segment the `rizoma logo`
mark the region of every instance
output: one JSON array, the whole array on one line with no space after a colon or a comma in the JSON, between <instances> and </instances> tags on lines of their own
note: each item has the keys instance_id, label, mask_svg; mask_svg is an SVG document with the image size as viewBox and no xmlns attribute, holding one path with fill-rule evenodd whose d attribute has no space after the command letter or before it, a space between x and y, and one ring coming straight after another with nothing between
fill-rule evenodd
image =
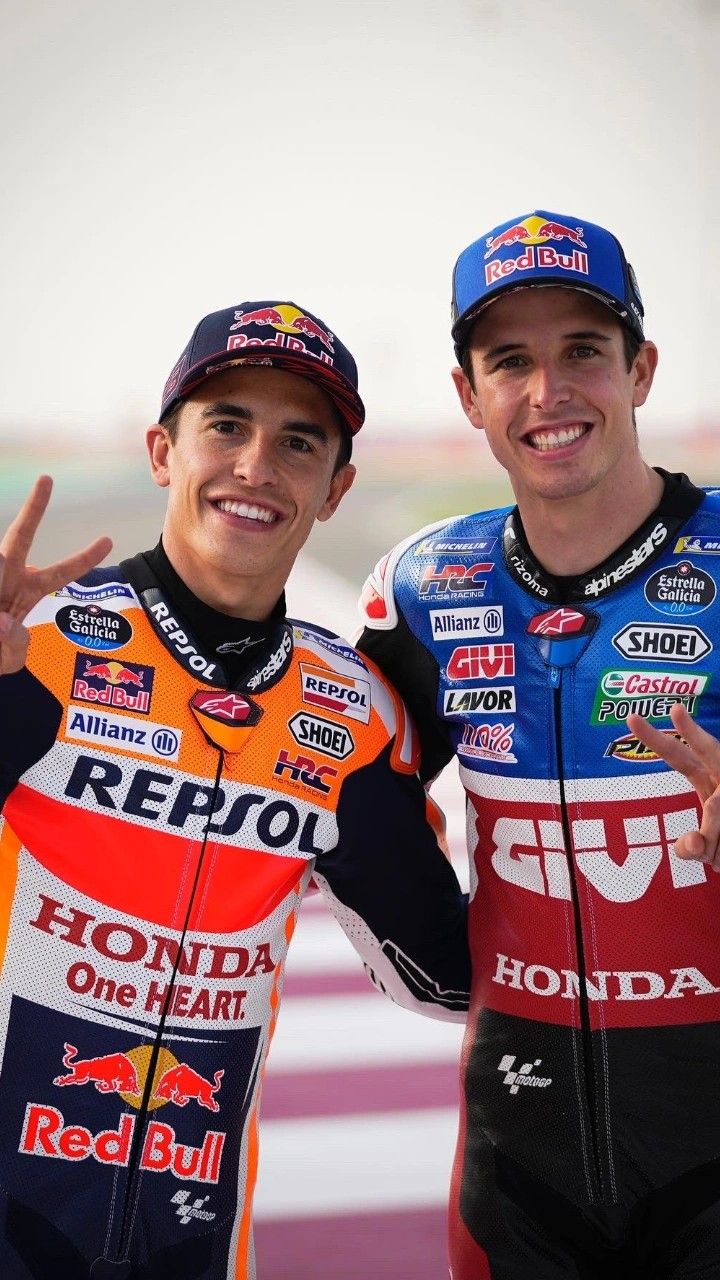
<instances>
[{"instance_id":1,"label":"rizoma logo","mask_svg":"<svg viewBox=\"0 0 720 1280\"><path fill-rule=\"evenodd\" d=\"M518 553L513 551L509 555L508 560L510 566L514 569L515 573L529 589L537 595L543 598L547 597L548 593L548 587L543 584L536 575L528 566L524 558Z\"/></svg>"},{"instance_id":2,"label":"rizoma logo","mask_svg":"<svg viewBox=\"0 0 720 1280\"><path fill-rule=\"evenodd\" d=\"M371 702L369 682L357 677L348 677L335 672L301 663L302 691L302 701L367 724L369 722Z\"/></svg>"},{"instance_id":3,"label":"rizoma logo","mask_svg":"<svg viewBox=\"0 0 720 1280\"><path fill-rule=\"evenodd\" d=\"M448 677L454 680L477 679L492 679L515 676L515 652L513 643L499 643L495 644L468 645L455 648L448 663L447 672Z\"/></svg>"},{"instance_id":4,"label":"rizoma logo","mask_svg":"<svg viewBox=\"0 0 720 1280\"><path fill-rule=\"evenodd\" d=\"M494 562L479 562L471 566L456 564L447 564L439 568L437 564L426 566L421 576L418 590L419 598L447 596L468 596L473 595L484 596L487 585L487 576L494 568Z\"/></svg>"},{"instance_id":5,"label":"rizoma logo","mask_svg":"<svg viewBox=\"0 0 720 1280\"><path fill-rule=\"evenodd\" d=\"M523 1063L519 1068L513 1069L516 1059L515 1055L506 1054L502 1058L496 1069L505 1075L502 1083L509 1087L510 1094L518 1094L520 1086L542 1088L548 1087L552 1082L552 1078L532 1075L533 1068L541 1065L542 1060L538 1059L533 1062Z\"/></svg>"}]
</instances>

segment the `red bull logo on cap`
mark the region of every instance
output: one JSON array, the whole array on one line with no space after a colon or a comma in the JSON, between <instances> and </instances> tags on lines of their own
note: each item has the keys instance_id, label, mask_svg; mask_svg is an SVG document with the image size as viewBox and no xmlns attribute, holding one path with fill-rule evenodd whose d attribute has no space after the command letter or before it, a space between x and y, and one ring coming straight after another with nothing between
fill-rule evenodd
<instances>
[{"instance_id":1,"label":"red bull logo on cap","mask_svg":"<svg viewBox=\"0 0 720 1280\"><path fill-rule=\"evenodd\" d=\"M334 344L334 335L323 327L313 318L291 304L281 303L248 311L236 310L234 323L230 327L228 351L243 348L273 346L312 355L329 364L333 364ZM257 327L267 326L275 331L274 336L266 338L258 337L243 332L250 326ZM310 339L309 346L304 339ZM318 343L324 350L318 349Z\"/></svg>"},{"instance_id":2,"label":"red bull logo on cap","mask_svg":"<svg viewBox=\"0 0 720 1280\"><path fill-rule=\"evenodd\" d=\"M587 245L583 235L584 227L569 225L555 221L548 221L537 215L532 215L522 221L513 225L495 236L488 236L486 242L485 284L489 285L520 271L540 268L567 270L588 275L588 264ZM500 250L520 245L523 251L516 256L493 258ZM555 247L556 242L560 244L565 241L570 252L563 252Z\"/></svg>"}]
</instances>

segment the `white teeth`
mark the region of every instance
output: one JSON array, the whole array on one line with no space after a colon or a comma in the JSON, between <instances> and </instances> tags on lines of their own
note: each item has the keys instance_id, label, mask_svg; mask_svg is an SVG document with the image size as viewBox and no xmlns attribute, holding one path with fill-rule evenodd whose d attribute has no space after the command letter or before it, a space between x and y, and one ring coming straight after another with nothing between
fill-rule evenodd
<instances>
[{"instance_id":1,"label":"white teeth","mask_svg":"<svg viewBox=\"0 0 720 1280\"><path fill-rule=\"evenodd\" d=\"M277 518L275 513L257 506L230 500L219 500L216 505L219 509L237 516L258 521L268 524L273 523Z\"/></svg>"},{"instance_id":2,"label":"white teeth","mask_svg":"<svg viewBox=\"0 0 720 1280\"><path fill-rule=\"evenodd\" d=\"M576 424L556 431L550 430L532 433L528 438L534 448L541 451L547 451L568 445L586 433L588 429L585 424Z\"/></svg>"}]
</instances>

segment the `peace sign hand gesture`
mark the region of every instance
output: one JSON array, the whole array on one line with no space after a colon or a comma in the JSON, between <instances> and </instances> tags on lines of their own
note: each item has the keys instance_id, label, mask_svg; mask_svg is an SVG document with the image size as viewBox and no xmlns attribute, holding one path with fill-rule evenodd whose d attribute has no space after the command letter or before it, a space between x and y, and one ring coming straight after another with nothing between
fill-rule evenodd
<instances>
[{"instance_id":1,"label":"peace sign hand gesture","mask_svg":"<svg viewBox=\"0 0 720 1280\"><path fill-rule=\"evenodd\" d=\"M699 830L691 831L681 836L676 843L677 856L701 861L720 872L720 741L696 724L683 704L677 703L671 709L672 722L681 739L658 730L639 715L629 715L627 723L633 733L673 769L683 774L695 789L702 804L702 820Z\"/></svg>"},{"instance_id":2,"label":"peace sign hand gesture","mask_svg":"<svg viewBox=\"0 0 720 1280\"><path fill-rule=\"evenodd\" d=\"M110 551L113 542L107 537L100 537L79 552L43 569L28 567L27 560L35 535L49 502L53 482L50 476L40 476L21 510L9 527L0 545L0 675L9 674L20 670L25 662L30 634L22 623L34 606L45 596L81 576L97 565Z\"/></svg>"}]
</instances>

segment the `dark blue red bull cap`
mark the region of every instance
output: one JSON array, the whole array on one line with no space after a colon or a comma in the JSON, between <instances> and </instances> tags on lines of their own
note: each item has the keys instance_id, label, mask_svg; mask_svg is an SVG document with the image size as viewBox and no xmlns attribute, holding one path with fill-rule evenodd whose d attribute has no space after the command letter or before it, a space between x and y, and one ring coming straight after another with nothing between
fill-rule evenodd
<instances>
[{"instance_id":1,"label":"dark blue red bull cap","mask_svg":"<svg viewBox=\"0 0 720 1280\"><path fill-rule=\"evenodd\" d=\"M634 272L615 236L600 226L566 215L538 210L503 223L469 246L460 254L453 272L452 312L452 335L459 360L473 323L482 310L503 293L527 287L558 286L584 291L609 306L639 341L644 341L644 309Z\"/></svg>"},{"instance_id":2,"label":"dark blue red bull cap","mask_svg":"<svg viewBox=\"0 0 720 1280\"><path fill-rule=\"evenodd\" d=\"M358 393L358 379L356 363L349 351L320 319L291 302L251 301L207 315L199 322L167 381L162 398L160 421L190 392L208 378L232 366L265 366L281 368L316 382L333 401L347 430L348 443L364 423L365 409Z\"/></svg>"}]
</instances>

